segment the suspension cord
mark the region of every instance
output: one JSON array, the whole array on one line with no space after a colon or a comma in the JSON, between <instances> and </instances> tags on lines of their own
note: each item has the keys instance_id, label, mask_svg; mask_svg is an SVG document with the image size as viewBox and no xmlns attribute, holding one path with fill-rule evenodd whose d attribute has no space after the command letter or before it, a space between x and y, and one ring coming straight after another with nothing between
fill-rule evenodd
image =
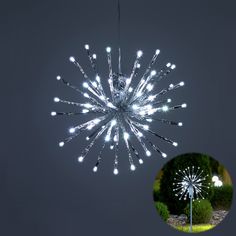
<instances>
[{"instance_id":1,"label":"suspension cord","mask_svg":"<svg viewBox=\"0 0 236 236\"><path fill-rule=\"evenodd\" d=\"M119 54L118 69L120 75L122 74L121 67L121 49L120 44L121 44L120 40L121 42L120 37L120 17L121 19L120 14L120 0L118 0L117 11L118 9L118 26L117 24L118 30L117 29L118 33L118 50Z\"/></svg>"}]
</instances>

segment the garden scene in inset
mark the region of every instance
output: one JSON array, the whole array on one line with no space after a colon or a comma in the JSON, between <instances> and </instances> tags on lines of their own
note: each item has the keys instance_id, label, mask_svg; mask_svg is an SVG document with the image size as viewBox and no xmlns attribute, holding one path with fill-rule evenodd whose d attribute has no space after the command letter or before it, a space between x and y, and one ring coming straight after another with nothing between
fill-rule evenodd
<instances>
[{"instance_id":1,"label":"garden scene in inset","mask_svg":"<svg viewBox=\"0 0 236 236\"><path fill-rule=\"evenodd\" d=\"M164 165L157 175L153 187L153 197L157 211L162 219L169 225L178 230L191 233L204 231L212 229L222 221L227 215L231 207L233 196L233 187L231 178L228 172L224 166L216 160L210 156L198 153L190 153L177 156Z\"/></svg>"}]
</instances>

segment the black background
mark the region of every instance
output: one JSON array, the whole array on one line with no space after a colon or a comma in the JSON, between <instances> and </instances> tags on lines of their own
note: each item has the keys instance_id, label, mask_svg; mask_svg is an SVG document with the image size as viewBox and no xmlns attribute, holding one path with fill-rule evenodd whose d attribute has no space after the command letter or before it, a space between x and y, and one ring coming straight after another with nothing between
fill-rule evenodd
<instances>
[{"instance_id":1,"label":"black background","mask_svg":"<svg viewBox=\"0 0 236 236\"><path fill-rule=\"evenodd\" d=\"M109 151L105 152L103 162L97 175L91 171L102 141L98 142L83 164L78 164L77 158L85 144L84 137L76 140L62 149L58 148L57 142L68 135L67 128L82 121L75 119L54 118L50 117L51 110L63 110L67 108L53 103L53 96L76 99L77 95L57 82L55 78L58 73L79 86L82 82L82 77L77 69L67 61L70 55L78 57L87 71L89 64L83 46L86 42L97 52L101 74L107 77L107 67L105 47L109 45L115 50L117 46L117 14L116 1L103 0L51 1L14 1L1 1L0 11L1 39L1 94L1 140L0 173L0 235L44 236L105 235L153 235L157 234L174 235L183 235L163 223L156 212L152 199L152 186L156 174L167 160L155 154L134 173L130 173L125 148L120 154L120 173L118 177L112 174L114 154ZM178 154L189 152L200 152L208 154L222 162L235 179L235 78L236 6L235 1L221 1L211 0L191 1L187 0L175 1L161 1L153 0L125 1L121 0L122 15L121 30L123 57L123 71L129 74L137 48L144 51L143 65L147 64L156 48L161 48L161 53L157 67L169 61L177 63L177 69L159 88L171 82L176 83L184 79L186 87L175 92L173 96L177 104L184 101L188 102L188 109L175 112L167 117L183 121L183 128L169 127L158 123L152 125L153 129L178 141L180 147L174 148L157 140L157 144L165 150L171 158ZM235 205L224 223L204 235L222 235L231 232L235 215ZM112 53L115 62L116 53Z\"/></svg>"}]
</instances>

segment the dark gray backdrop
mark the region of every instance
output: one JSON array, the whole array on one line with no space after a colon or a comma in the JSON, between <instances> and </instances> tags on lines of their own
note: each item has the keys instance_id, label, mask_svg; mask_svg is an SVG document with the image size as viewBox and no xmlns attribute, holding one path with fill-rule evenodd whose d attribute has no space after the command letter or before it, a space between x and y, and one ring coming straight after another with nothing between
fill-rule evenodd
<instances>
[{"instance_id":1,"label":"dark gray backdrop","mask_svg":"<svg viewBox=\"0 0 236 236\"><path fill-rule=\"evenodd\" d=\"M158 234L181 235L162 222L155 210L152 199L152 185L156 174L166 161L156 154L134 173L130 173L125 150L121 153L120 175L115 177L112 173L113 154L106 151L100 171L96 175L91 171L101 142L98 143L83 165L77 164L77 158L85 143L84 138L77 140L63 149L58 148L57 143L60 139L67 136L67 127L80 122L75 119L52 119L49 115L51 110L61 110L58 105L53 103L52 98L56 96L77 98L75 93L57 83L55 76L59 73L77 85L81 84L82 78L78 70L67 61L70 55L78 56L87 70L88 61L82 45L89 43L98 54L100 71L103 75L107 75L107 66L104 48L110 44L114 49L117 45L116 16L116 1L103 0L37 1L1 1L0 13L1 35L1 144L0 167L0 235L9 236L17 235L32 236L119 235L153 235ZM173 94L177 102L187 101L189 109L170 114L170 117L184 122L185 126L181 129L154 124L153 128L163 134L175 138L180 146L176 149L157 140L158 144L169 153L169 159L184 152L201 152L209 154L222 162L228 169L234 180L235 176L235 74L236 33L235 28L236 19L235 8L235 1L159 1L155 0L137 1L129 1L121 0L122 10L122 42L124 71L128 74L137 49L143 49L144 55L143 64L147 63L156 48L161 48L160 65L171 60L177 64L177 68L166 83L184 80L187 86ZM222 235L231 232L235 215L234 207L224 223L205 235Z\"/></svg>"}]
</instances>

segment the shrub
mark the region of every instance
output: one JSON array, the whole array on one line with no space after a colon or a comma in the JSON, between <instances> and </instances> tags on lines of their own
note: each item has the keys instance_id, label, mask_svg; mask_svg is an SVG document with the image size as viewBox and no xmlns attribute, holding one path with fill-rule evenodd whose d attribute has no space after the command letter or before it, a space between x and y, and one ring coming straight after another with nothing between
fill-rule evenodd
<instances>
[{"instance_id":1,"label":"shrub","mask_svg":"<svg viewBox=\"0 0 236 236\"><path fill-rule=\"evenodd\" d=\"M158 179L157 178L154 182L153 189L154 191L158 191L160 188L160 180Z\"/></svg>"},{"instance_id":2,"label":"shrub","mask_svg":"<svg viewBox=\"0 0 236 236\"><path fill-rule=\"evenodd\" d=\"M208 223L210 220L211 219L213 210L211 204L208 200L204 199L205 200L201 200L193 201L192 208L192 220L193 224L197 224ZM190 208L189 204L188 204L184 211L188 218L188 221L190 221Z\"/></svg>"},{"instance_id":3,"label":"shrub","mask_svg":"<svg viewBox=\"0 0 236 236\"><path fill-rule=\"evenodd\" d=\"M153 192L153 198L155 202L157 202L161 201L160 195L161 197L160 190L156 190L154 191Z\"/></svg>"},{"instance_id":4,"label":"shrub","mask_svg":"<svg viewBox=\"0 0 236 236\"><path fill-rule=\"evenodd\" d=\"M221 179L225 185L232 185L232 181L230 175L223 165L220 164L218 168L218 170L217 175L221 177Z\"/></svg>"},{"instance_id":5,"label":"shrub","mask_svg":"<svg viewBox=\"0 0 236 236\"><path fill-rule=\"evenodd\" d=\"M221 187L214 187L214 194L211 200L211 203L214 209L219 209L228 210L230 207L232 203L233 193L233 186L231 185L224 185Z\"/></svg>"},{"instance_id":6,"label":"shrub","mask_svg":"<svg viewBox=\"0 0 236 236\"><path fill-rule=\"evenodd\" d=\"M159 198L163 203L167 204L169 211L173 214L182 214L184 209L188 203L188 201L183 201L185 200L179 201L179 200L175 195L173 191L173 184L175 176L175 173L180 169L184 169L188 167L189 166L193 166L200 167L204 172L204 173L210 175L205 179L206 183L212 182L211 181L211 176L210 157L206 155L195 153L189 153L177 157L171 160L165 165L163 169L163 173L160 182L160 194ZM208 194L209 195L204 195L204 197L210 199L212 195L212 188L210 188Z\"/></svg>"},{"instance_id":7,"label":"shrub","mask_svg":"<svg viewBox=\"0 0 236 236\"><path fill-rule=\"evenodd\" d=\"M167 205L163 204L165 203L160 202L156 202L156 208L159 214L164 221L168 221L167 220L169 217L169 213Z\"/></svg>"},{"instance_id":8,"label":"shrub","mask_svg":"<svg viewBox=\"0 0 236 236\"><path fill-rule=\"evenodd\" d=\"M160 188L160 180L158 179L159 180L155 180L153 187L153 198L155 202L163 202L161 197Z\"/></svg>"}]
</instances>

